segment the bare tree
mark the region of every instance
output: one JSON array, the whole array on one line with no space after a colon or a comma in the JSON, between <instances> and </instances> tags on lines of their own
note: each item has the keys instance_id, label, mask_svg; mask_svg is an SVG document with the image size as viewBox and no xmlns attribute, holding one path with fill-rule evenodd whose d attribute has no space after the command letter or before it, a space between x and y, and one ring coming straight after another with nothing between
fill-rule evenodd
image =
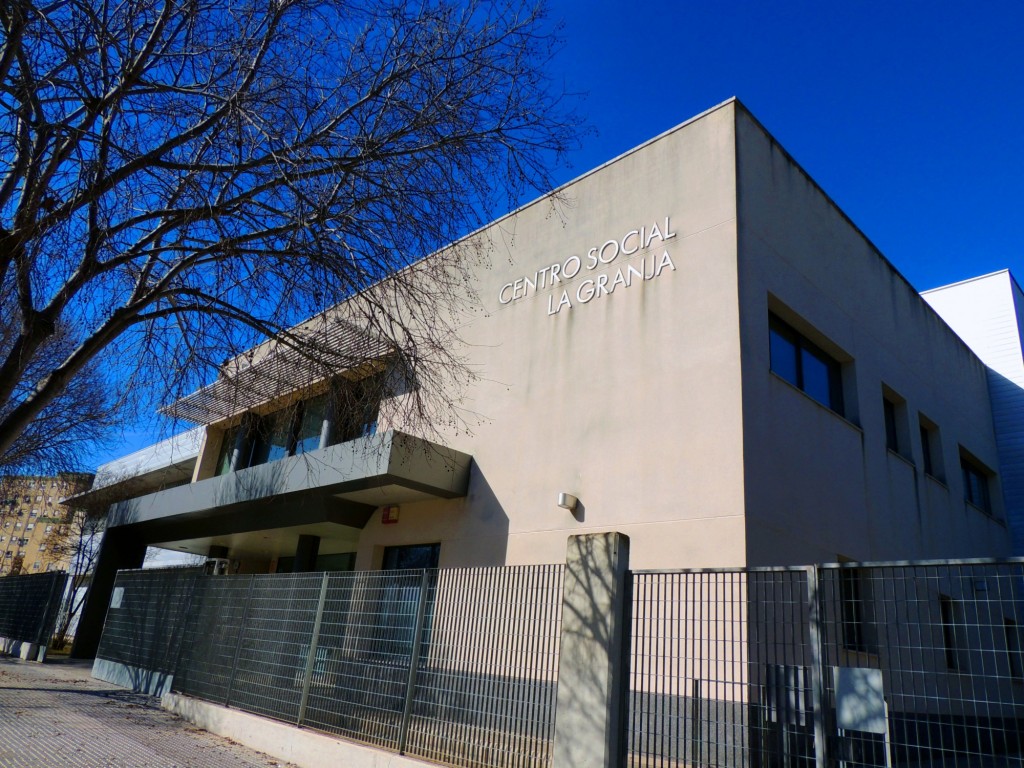
<instances>
[{"instance_id":1,"label":"bare tree","mask_svg":"<svg viewBox=\"0 0 1024 768\"><path fill-rule=\"evenodd\" d=\"M0 473L49 475L84 469L91 463L91 456L84 450L108 442L124 401L114 396L96 360L85 366L51 402L39 411L17 440L0 453ZM63 324L58 324L52 335L43 342L29 361L10 398L0 405L0 419L32 393L35 383L61 364L78 344ZM0 306L0 350L11 349L20 333L16 308ZM0 496L8 497L4 485L5 478L0 480Z\"/></svg>"},{"instance_id":2,"label":"bare tree","mask_svg":"<svg viewBox=\"0 0 1024 768\"><path fill-rule=\"evenodd\" d=\"M48 409L95 365L117 382L118 395L170 398L202 383L210 370L267 337L312 365L310 379L388 356L417 384L412 407L420 409L461 362L452 338L469 246L446 247L427 261L421 258L468 232L528 191L550 188L549 169L577 139L579 125L543 72L554 43L542 7L511 0L118 0L13 1L0 4L0 297L15 319L0 351L0 456L9 455ZM313 311L347 300L344 311L296 331L287 330ZM338 345L339 326L365 341ZM57 362L41 362L55 345L62 351Z\"/></svg>"}]
</instances>

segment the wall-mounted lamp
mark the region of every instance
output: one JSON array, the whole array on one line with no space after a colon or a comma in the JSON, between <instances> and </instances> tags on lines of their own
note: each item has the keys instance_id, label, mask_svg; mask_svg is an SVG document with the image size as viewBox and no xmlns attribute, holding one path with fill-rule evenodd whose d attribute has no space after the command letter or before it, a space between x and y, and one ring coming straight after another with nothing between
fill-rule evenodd
<instances>
[{"instance_id":1,"label":"wall-mounted lamp","mask_svg":"<svg viewBox=\"0 0 1024 768\"><path fill-rule=\"evenodd\" d=\"M571 494L563 492L560 492L558 498L558 507L565 509L571 512L575 512L578 502L577 497Z\"/></svg>"}]
</instances>

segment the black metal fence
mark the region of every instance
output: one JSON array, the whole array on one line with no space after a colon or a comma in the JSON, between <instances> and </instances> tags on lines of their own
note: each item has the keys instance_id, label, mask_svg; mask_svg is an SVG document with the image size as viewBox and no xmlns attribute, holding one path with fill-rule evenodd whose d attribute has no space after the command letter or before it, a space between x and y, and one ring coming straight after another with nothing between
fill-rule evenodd
<instances>
[{"instance_id":1,"label":"black metal fence","mask_svg":"<svg viewBox=\"0 0 1024 768\"><path fill-rule=\"evenodd\" d=\"M202 571L194 568L145 569L118 573L107 613L97 657L117 663L137 671L173 675L176 667L182 640L189 628L189 609L198 585L204 581Z\"/></svg>"},{"instance_id":2,"label":"black metal fence","mask_svg":"<svg viewBox=\"0 0 1024 768\"><path fill-rule=\"evenodd\" d=\"M1023 562L965 561L882 565L850 564L801 568L634 572L633 577L632 677L629 720L630 766L719 766L759 768L801 766L905 766L924 767L1021 765L1024 752L1024 566Z\"/></svg>"},{"instance_id":3,"label":"black metal fence","mask_svg":"<svg viewBox=\"0 0 1024 768\"><path fill-rule=\"evenodd\" d=\"M10 641L37 644L45 648L52 637L68 578L65 572L55 571L47 573L0 577L0 637Z\"/></svg>"},{"instance_id":4,"label":"black metal fence","mask_svg":"<svg viewBox=\"0 0 1024 768\"><path fill-rule=\"evenodd\" d=\"M629 766L760 768L902 766L909 768L1020 766L1024 749L1024 560L632 572L630 578L632 628L629 655L628 760ZM98 656L126 665L174 672L174 688L182 693L389 749L467 768L551 766L564 567L560 565L479 569L211 577L189 572L121 572Z\"/></svg>"},{"instance_id":5,"label":"black metal fence","mask_svg":"<svg viewBox=\"0 0 1024 768\"><path fill-rule=\"evenodd\" d=\"M206 577L190 572L119 572L97 658L144 670L174 670L173 690L205 700L340 735L380 747L470 768L497 766L537 767L550 765L563 569L562 565L478 569Z\"/></svg>"}]
</instances>

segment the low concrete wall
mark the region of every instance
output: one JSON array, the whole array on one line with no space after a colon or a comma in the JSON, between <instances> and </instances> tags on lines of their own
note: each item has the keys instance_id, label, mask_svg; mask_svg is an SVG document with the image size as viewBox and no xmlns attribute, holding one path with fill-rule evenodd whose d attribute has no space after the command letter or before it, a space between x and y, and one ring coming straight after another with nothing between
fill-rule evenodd
<instances>
[{"instance_id":1,"label":"low concrete wall","mask_svg":"<svg viewBox=\"0 0 1024 768\"><path fill-rule=\"evenodd\" d=\"M47 650L46 646L5 637L0 636L0 650L3 654L17 657L22 659L41 662L45 661Z\"/></svg>"},{"instance_id":2,"label":"low concrete wall","mask_svg":"<svg viewBox=\"0 0 1024 768\"><path fill-rule=\"evenodd\" d=\"M143 668L100 658L94 660L92 671L92 676L97 679L155 697L160 697L170 692L174 677L170 673L148 670Z\"/></svg>"},{"instance_id":3,"label":"low concrete wall","mask_svg":"<svg viewBox=\"0 0 1024 768\"><path fill-rule=\"evenodd\" d=\"M163 708L180 716L203 729L230 739L279 759L294 763L301 768L321 768L328 765L340 765L346 768L433 768L433 764L337 739L329 736L173 693L163 695L161 703Z\"/></svg>"}]
</instances>

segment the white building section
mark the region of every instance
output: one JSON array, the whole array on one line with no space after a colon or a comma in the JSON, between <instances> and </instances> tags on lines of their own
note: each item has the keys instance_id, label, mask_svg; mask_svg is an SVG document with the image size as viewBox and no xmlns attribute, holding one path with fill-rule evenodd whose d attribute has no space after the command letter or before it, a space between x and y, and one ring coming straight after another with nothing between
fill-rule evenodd
<instances>
[{"instance_id":1,"label":"white building section","mask_svg":"<svg viewBox=\"0 0 1024 768\"><path fill-rule=\"evenodd\" d=\"M1007 269L984 276L923 292L922 296L969 346L988 368L988 380L1001 467L1001 478L1007 511L1007 517L1013 536L1015 554L1024 556L1024 337L1024 292Z\"/></svg>"}]
</instances>

